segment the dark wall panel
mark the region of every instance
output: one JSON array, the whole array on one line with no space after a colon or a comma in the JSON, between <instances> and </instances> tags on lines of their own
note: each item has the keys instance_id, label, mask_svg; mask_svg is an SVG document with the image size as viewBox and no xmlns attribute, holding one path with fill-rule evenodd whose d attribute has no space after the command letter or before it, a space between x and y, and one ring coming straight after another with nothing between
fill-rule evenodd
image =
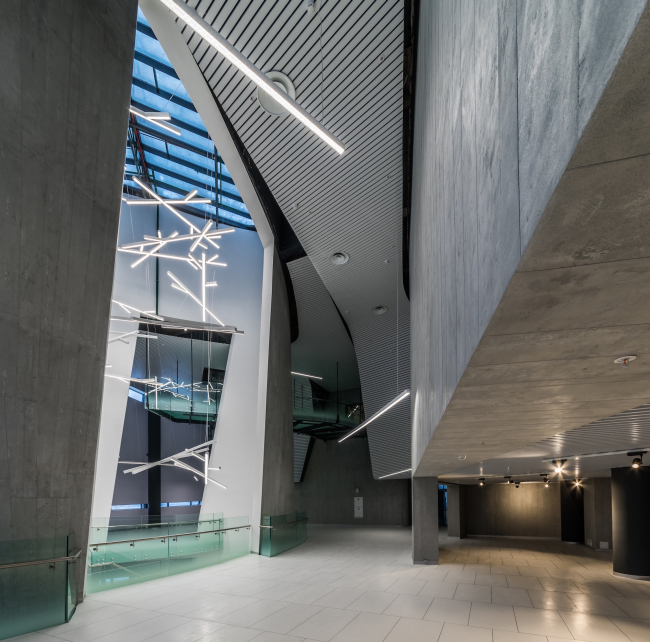
<instances>
[{"instance_id":1,"label":"dark wall panel","mask_svg":"<svg viewBox=\"0 0 650 642\"><path fill-rule=\"evenodd\" d=\"M489 484L485 486L466 486L466 509L467 529L468 535L481 535L523 537L534 537L560 539L560 484L551 484L547 489L542 483L537 484L521 484L518 489L514 485L500 484Z\"/></svg>"},{"instance_id":2,"label":"dark wall panel","mask_svg":"<svg viewBox=\"0 0 650 642\"><path fill-rule=\"evenodd\" d=\"M310 523L324 524L387 525L410 526L410 480L375 480L373 477L367 438L352 438L343 442L315 440L312 452L302 482L295 484L297 508L307 511ZM363 518L355 518L353 508L355 495L363 497Z\"/></svg>"}]
</instances>

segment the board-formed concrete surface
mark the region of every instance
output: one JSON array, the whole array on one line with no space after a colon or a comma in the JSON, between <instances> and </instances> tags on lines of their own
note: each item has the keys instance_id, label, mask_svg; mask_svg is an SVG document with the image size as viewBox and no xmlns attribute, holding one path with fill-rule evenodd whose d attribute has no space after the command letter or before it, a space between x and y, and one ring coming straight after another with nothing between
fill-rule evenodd
<instances>
[{"instance_id":1,"label":"board-formed concrete surface","mask_svg":"<svg viewBox=\"0 0 650 642\"><path fill-rule=\"evenodd\" d=\"M470 1L456 4L434 3L423 5L422 29L438 29L421 38L416 129L413 226L411 264L412 286L413 467L416 475L444 475L465 466L647 402L650 398L650 366L645 355L649 341L650 228L645 214L650 204L646 183L650 145L648 121L650 12L642 1L628 4L539 2L476 4ZM623 370L613 359L628 354L640 355L634 366Z\"/></svg>"},{"instance_id":2,"label":"board-formed concrete surface","mask_svg":"<svg viewBox=\"0 0 650 642\"><path fill-rule=\"evenodd\" d=\"M137 6L137 0L76 0L65 2L11 0L2 4L0 23L0 57L2 64L0 95L0 200L3 206L0 227L0 371L2 378L0 401L0 541L63 537L74 531L82 555L78 564L78 594L82 597L106 351L124 165Z\"/></svg>"}]
</instances>

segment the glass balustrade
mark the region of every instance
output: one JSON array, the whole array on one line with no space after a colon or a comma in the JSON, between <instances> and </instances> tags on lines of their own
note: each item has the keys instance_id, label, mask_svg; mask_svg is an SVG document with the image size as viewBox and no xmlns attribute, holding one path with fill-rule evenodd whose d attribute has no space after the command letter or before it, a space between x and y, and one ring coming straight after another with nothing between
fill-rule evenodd
<instances>
[{"instance_id":1,"label":"glass balustrade","mask_svg":"<svg viewBox=\"0 0 650 642\"><path fill-rule=\"evenodd\" d=\"M95 522L91 529L91 543L89 547L86 592L93 593L214 565L248 554L250 550L250 525L247 517L224 518L218 515L201 515L197 520L188 520L186 515L180 515L164 523L99 526ZM97 541L101 532L105 541Z\"/></svg>"},{"instance_id":2,"label":"glass balustrade","mask_svg":"<svg viewBox=\"0 0 650 642\"><path fill-rule=\"evenodd\" d=\"M64 623L70 620L75 610L77 601L76 582L76 559L67 559L76 555L74 533L67 537L31 539L0 542L0 640Z\"/></svg>"},{"instance_id":3,"label":"glass balustrade","mask_svg":"<svg viewBox=\"0 0 650 642\"><path fill-rule=\"evenodd\" d=\"M303 511L283 515L267 516L262 516L260 531L260 554L265 556L272 557L295 547L307 540L307 513Z\"/></svg>"}]
</instances>

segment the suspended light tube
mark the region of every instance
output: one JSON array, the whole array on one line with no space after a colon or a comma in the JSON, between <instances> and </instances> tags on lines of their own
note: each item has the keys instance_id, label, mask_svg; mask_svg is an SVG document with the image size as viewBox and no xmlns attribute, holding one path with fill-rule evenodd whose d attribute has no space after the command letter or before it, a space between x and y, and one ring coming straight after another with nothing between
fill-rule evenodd
<instances>
[{"instance_id":1,"label":"suspended light tube","mask_svg":"<svg viewBox=\"0 0 650 642\"><path fill-rule=\"evenodd\" d=\"M410 396L410 389L407 389L401 393L394 399L353 430L340 439L339 442L340 443L366 427L390 409L405 399Z\"/></svg>"},{"instance_id":2,"label":"suspended light tube","mask_svg":"<svg viewBox=\"0 0 650 642\"><path fill-rule=\"evenodd\" d=\"M145 112L132 105L131 105L128 110L133 114L144 119L153 124L178 136L181 136L181 130L173 125L162 122L160 121L167 121L172 119L168 112Z\"/></svg>"},{"instance_id":3,"label":"suspended light tube","mask_svg":"<svg viewBox=\"0 0 650 642\"><path fill-rule=\"evenodd\" d=\"M302 376L313 379L322 380L322 377L312 375L296 372L291 371L291 374L298 376Z\"/></svg>"},{"instance_id":4,"label":"suspended light tube","mask_svg":"<svg viewBox=\"0 0 650 642\"><path fill-rule=\"evenodd\" d=\"M410 472L411 472L412 469L410 468L408 469L406 469L392 473L382 476L381 476L377 479L382 479L396 475L403 473Z\"/></svg>"},{"instance_id":5,"label":"suspended light tube","mask_svg":"<svg viewBox=\"0 0 650 642\"><path fill-rule=\"evenodd\" d=\"M222 55L271 97L339 154L343 154L345 150L341 143L326 130L318 121L280 89L264 74L210 25L192 8L187 5L181 0L160 0L164 5Z\"/></svg>"}]
</instances>

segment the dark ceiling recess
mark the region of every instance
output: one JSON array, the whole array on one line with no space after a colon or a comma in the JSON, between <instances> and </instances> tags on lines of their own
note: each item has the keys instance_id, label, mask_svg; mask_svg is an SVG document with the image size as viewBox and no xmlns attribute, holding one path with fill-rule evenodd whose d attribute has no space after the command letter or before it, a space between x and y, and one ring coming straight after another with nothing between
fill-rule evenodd
<instances>
[{"instance_id":1,"label":"dark ceiling recess","mask_svg":"<svg viewBox=\"0 0 650 642\"><path fill-rule=\"evenodd\" d=\"M410 274L409 265L412 175L413 141L416 77L418 24L419 24L419 0L406 0L404 8L404 53L403 76L403 221L402 240L403 286L407 297L410 298Z\"/></svg>"},{"instance_id":2,"label":"dark ceiling recess","mask_svg":"<svg viewBox=\"0 0 650 642\"><path fill-rule=\"evenodd\" d=\"M300 242L254 162L214 93L210 87L214 101L222 116L245 167L253 185L274 235L276 249L280 258L288 296L290 309L291 342L296 341L299 335L299 331L297 307L291 278L286 264L290 262L306 256L306 253Z\"/></svg>"}]
</instances>

